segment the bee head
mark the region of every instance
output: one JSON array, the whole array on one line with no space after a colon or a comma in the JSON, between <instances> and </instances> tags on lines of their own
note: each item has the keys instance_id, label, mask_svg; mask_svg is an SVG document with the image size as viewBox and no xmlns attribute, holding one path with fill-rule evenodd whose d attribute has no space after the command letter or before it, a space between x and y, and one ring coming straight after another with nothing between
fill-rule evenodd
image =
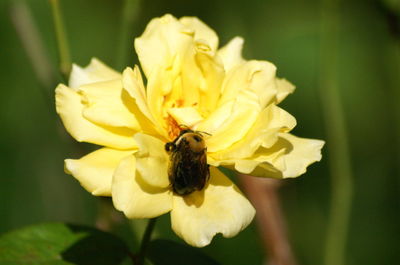
<instances>
[{"instance_id":1,"label":"bee head","mask_svg":"<svg viewBox=\"0 0 400 265\"><path fill-rule=\"evenodd\" d=\"M166 142L165 149L168 153L174 150L175 148L175 144L172 142L168 142L167 144Z\"/></svg>"},{"instance_id":2,"label":"bee head","mask_svg":"<svg viewBox=\"0 0 400 265\"><path fill-rule=\"evenodd\" d=\"M187 132L181 135L180 139L178 139L177 143L178 145L180 141L184 141L188 143L190 148L193 152L198 153L203 152L206 148L205 142L202 136L196 132L190 131L191 132Z\"/></svg>"}]
</instances>

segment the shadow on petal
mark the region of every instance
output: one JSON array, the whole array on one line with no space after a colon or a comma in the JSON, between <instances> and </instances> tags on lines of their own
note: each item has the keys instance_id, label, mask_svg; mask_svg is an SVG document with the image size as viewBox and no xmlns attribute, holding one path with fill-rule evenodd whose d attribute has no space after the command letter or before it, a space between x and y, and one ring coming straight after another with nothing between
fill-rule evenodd
<instances>
[{"instance_id":1,"label":"shadow on petal","mask_svg":"<svg viewBox=\"0 0 400 265\"><path fill-rule=\"evenodd\" d=\"M207 188L209 184L207 184L206 187L199 191L196 191L190 194L183 197L184 202L189 206L193 206L197 208L201 207L204 202L204 190L207 189Z\"/></svg>"},{"instance_id":2,"label":"shadow on petal","mask_svg":"<svg viewBox=\"0 0 400 265\"><path fill-rule=\"evenodd\" d=\"M283 148L284 150L284 154L288 154L288 153L292 152L293 148L294 148L292 143L288 140L284 138L279 136L277 141L272 147L268 148L259 148L255 153L255 155L262 153L265 153L265 151L268 151L268 153L273 153L281 151Z\"/></svg>"},{"instance_id":3,"label":"shadow on petal","mask_svg":"<svg viewBox=\"0 0 400 265\"><path fill-rule=\"evenodd\" d=\"M158 187L150 185L143 180L143 178L137 170L136 171L135 176L135 180L137 184L143 192L150 194L157 194L162 193L168 190L169 188L170 187L164 188Z\"/></svg>"}]
</instances>

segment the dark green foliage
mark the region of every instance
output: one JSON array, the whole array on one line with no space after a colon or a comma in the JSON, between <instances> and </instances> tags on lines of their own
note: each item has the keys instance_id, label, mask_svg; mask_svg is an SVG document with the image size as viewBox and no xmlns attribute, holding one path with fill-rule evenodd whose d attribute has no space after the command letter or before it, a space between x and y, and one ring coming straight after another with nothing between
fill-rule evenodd
<instances>
[{"instance_id":1,"label":"dark green foliage","mask_svg":"<svg viewBox=\"0 0 400 265\"><path fill-rule=\"evenodd\" d=\"M187 245L168 240L158 239L160 240L155 240L150 243L148 251L148 259L155 265L188 265L186 264L195 265L219 265L220 263L205 255L201 250L197 248L191 247Z\"/></svg>"},{"instance_id":2,"label":"dark green foliage","mask_svg":"<svg viewBox=\"0 0 400 265\"><path fill-rule=\"evenodd\" d=\"M51 223L47 224L40 224L22 228L5 234L0 237L0 264L3 265L65 265L69 264L84 265L119 265L129 257L127 248L124 242L112 235L95 229L86 227L59 223Z\"/></svg>"}]
</instances>

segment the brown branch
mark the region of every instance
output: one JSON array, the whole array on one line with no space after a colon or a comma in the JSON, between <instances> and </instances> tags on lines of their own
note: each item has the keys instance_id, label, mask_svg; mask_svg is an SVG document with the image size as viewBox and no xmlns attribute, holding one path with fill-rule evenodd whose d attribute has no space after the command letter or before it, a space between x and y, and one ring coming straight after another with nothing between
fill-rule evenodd
<instances>
[{"instance_id":1,"label":"brown branch","mask_svg":"<svg viewBox=\"0 0 400 265\"><path fill-rule=\"evenodd\" d=\"M108 197L98 197L98 208L97 217L95 223L96 228L97 228L104 231L113 231L114 228L119 225L123 223L124 219L121 213L115 210L112 203L111 199Z\"/></svg>"},{"instance_id":2,"label":"brown branch","mask_svg":"<svg viewBox=\"0 0 400 265\"><path fill-rule=\"evenodd\" d=\"M257 212L256 219L262 242L266 253L269 258L268 265L296 265L297 263L294 257L287 235L286 226L280 205L278 193L277 191L280 185L280 180L259 178L245 175L240 175L240 181L248 197L256 209Z\"/></svg>"}]
</instances>

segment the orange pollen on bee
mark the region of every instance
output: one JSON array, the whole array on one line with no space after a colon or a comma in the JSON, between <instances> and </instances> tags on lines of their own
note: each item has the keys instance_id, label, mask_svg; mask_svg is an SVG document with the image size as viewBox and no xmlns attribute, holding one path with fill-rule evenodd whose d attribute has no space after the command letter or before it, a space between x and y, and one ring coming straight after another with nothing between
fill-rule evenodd
<instances>
[{"instance_id":1,"label":"orange pollen on bee","mask_svg":"<svg viewBox=\"0 0 400 265\"><path fill-rule=\"evenodd\" d=\"M176 121L172 116L168 115L168 117L166 118L168 129L168 136L169 136L171 140L173 140L177 137L179 136L181 130L182 130L179 125Z\"/></svg>"}]
</instances>

